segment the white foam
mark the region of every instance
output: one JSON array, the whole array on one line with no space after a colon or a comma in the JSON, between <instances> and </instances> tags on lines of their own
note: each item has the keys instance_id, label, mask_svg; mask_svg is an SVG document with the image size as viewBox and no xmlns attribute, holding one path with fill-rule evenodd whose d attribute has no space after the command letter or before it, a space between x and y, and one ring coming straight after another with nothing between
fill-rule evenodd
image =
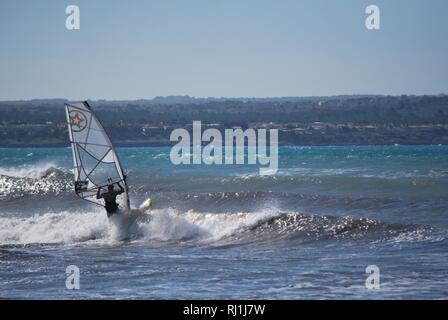
<instances>
[{"instance_id":1,"label":"white foam","mask_svg":"<svg viewBox=\"0 0 448 320\"><path fill-rule=\"evenodd\" d=\"M38 179L43 177L48 174L49 170L57 168L56 164L49 162L44 162L31 165L25 165L13 167L0 167L0 175L3 175L11 177L23 178L27 178Z\"/></svg>"},{"instance_id":2,"label":"white foam","mask_svg":"<svg viewBox=\"0 0 448 320\"><path fill-rule=\"evenodd\" d=\"M140 228L143 232L142 234L147 238L164 241L175 240L187 240L193 238L202 241L215 241L227 236L231 235L242 228L249 227L267 218L275 215L276 213L270 211L254 213L203 213L195 212L191 210L184 213L173 209L166 209L164 210L156 210L151 213L151 218L149 222L145 224L141 224Z\"/></svg>"},{"instance_id":3,"label":"white foam","mask_svg":"<svg viewBox=\"0 0 448 320\"><path fill-rule=\"evenodd\" d=\"M201 213L192 211L184 212L173 209L165 209L153 210L148 218L133 220L126 219L119 215L115 215L112 219L108 219L104 211L99 207L97 211L79 213L73 212L47 213L25 218L10 217L6 218L0 218L0 245L11 244L42 244L55 243L70 244L91 242L100 243L110 243L120 241L126 238L137 239L141 241L180 241L185 240L206 241L214 241L233 234L239 229L252 226L260 221L276 215L275 210L255 213Z\"/></svg>"},{"instance_id":4,"label":"white foam","mask_svg":"<svg viewBox=\"0 0 448 320\"><path fill-rule=\"evenodd\" d=\"M0 244L32 244L37 243L41 244L56 243L76 243L99 239L113 239L114 234L112 224L108 223L106 215L100 212L90 213L73 213L65 211L58 213L48 213L41 215L36 215L26 218L0 218Z\"/></svg>"},{"instance_id":5,"label":"white foam","mask_svg":"<svg viewBox=\"0 0 448 320\"><path fill-rule=\"evenodd\" d=\"M447 237L442 234L436 234L427 229L419 228L411 231L403 232L387 240L386 243L396 246L407 243L426 242L432 243L444 241Z\"/></svg>"}]
</instances>

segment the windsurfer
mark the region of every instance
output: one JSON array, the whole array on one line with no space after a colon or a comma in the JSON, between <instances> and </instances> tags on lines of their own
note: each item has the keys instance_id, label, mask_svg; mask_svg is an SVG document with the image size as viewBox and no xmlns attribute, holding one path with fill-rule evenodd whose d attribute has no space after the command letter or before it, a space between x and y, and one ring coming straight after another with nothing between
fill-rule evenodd
<instances>
[{"instance_id":1,"label":"windsurfer","mask_svg":"<svg viewBox=\"0 0 448 320\"><path fill-rule=\"evenodd\" d=\"M117 184L120 190L114 190L114 185L110 183L107 187L108 191L101 193L101 187L99 188L98 189L97 193L96 198L99 199L103 198L105 202L105 208L107 212L108 217L112 216L113 214L117 212L118 208L118 205L116 201L116 197L121 194L125 191L123 187L118 182Z\"/></svg>"}]
</instances>

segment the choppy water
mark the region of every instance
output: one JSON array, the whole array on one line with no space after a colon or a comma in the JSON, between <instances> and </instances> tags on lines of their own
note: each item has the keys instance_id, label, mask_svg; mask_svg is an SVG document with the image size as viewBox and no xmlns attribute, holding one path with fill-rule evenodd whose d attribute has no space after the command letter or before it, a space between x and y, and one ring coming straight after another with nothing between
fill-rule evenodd
<instances>
[{"instance_id":1,"label":"choppy water","mask_svg":"<svg viewBox=\"0 0 448 320\"><path fill-rule=\"evenodd\" d=\"M86 203L73 195L70 149L0 149L0 298L159 298L271 298L275 299L328 298L348 299L421 298L448 299L448 146L371 146L367 147L281 147L279 151L280 170L276 176L259 176L257 166L172 166L169 160L169 148L122 148L118 150L129 177L132 204L137 207L149 195L156 201L151 216L124 228L119 218L108 220L102 209ZM65 288L65 267L76 264L81 270L81 289L72 291ZM380 290L368 290L365 286L367 265L377 265L380 269Z\"/></svg>"}]
</instances>

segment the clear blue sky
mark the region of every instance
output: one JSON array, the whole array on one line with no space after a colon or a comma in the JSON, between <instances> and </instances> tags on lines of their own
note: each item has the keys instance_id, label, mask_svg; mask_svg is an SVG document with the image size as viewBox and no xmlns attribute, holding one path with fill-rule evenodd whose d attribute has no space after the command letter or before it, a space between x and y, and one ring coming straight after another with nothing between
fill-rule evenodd
<instances>
[{"instance_id":1,"label":"clear blue sky","mask_svg":"<svg viewBox=\"0 0 448 320\"><path fill-rule=\"evenodd\" d=\"M41 98L94 99L134 99L168 95L247 97L330 95L343 94L431 94L448 93L448 0L242 0L131 0L127 1L99 0L27 0L0 0L0 100ZM370 31L365 28L365 7L370 4L377 4L381 10L381 31ZM81 12L81 30L69 31L65 28L65 7L71 4L79 5Z\"/></svg>"}]
</instances>

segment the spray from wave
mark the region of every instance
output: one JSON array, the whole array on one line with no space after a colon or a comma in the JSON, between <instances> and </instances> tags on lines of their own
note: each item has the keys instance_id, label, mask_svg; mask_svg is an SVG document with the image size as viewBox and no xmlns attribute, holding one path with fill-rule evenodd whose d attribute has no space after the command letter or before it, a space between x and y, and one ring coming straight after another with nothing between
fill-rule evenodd
<instances>
[{"instance_id":1,"label":"spray from wave","mask_svg":"<svg viewBox=\"0 0 448 320\"><path fill-rule=\"evenodd\" d=\"M72 189L71 179L72 175L69 170L59 167L52 162L32 165L26 165L14 167L0 167L0 200L19 198L27 195L31 195L53 193L57 194Z\"/></svg>"},{"instance_id":2,"label":"spray from wave","mask_svg":"<svg viewBox=\"0 0 448 320\"><path fill-rule=\"evenodd\" d=\"M242 228L253 225L273 215L269 213L256 213L223 214L201 213L191 211L183 212L173 209L154 210L150 215L146 215L137 220L129 222L126 215L116 215L108 220L103 209L91 212L72 212L48 213L25 218L0 218L0 245L37 244L71 244L87 242L111 243L127 239L136 240L165 242L194 240L199 241L213 241L229 235Z\"/></svg>"},{"instance_id":3,"label":"spray from wave","mask_svg":"<svg viewBox=\"0 0 448 320\"><path fill-rule=\"evenodd\" d=\"M67 171L59 167L55 164L51 162L44 162L46 163L41 163L30 165L26 165L11 167L0 167L0 175L15 178L24 178L37 179L44 178L50 176L57 176Z\"/></svg>"}]
</instances>

